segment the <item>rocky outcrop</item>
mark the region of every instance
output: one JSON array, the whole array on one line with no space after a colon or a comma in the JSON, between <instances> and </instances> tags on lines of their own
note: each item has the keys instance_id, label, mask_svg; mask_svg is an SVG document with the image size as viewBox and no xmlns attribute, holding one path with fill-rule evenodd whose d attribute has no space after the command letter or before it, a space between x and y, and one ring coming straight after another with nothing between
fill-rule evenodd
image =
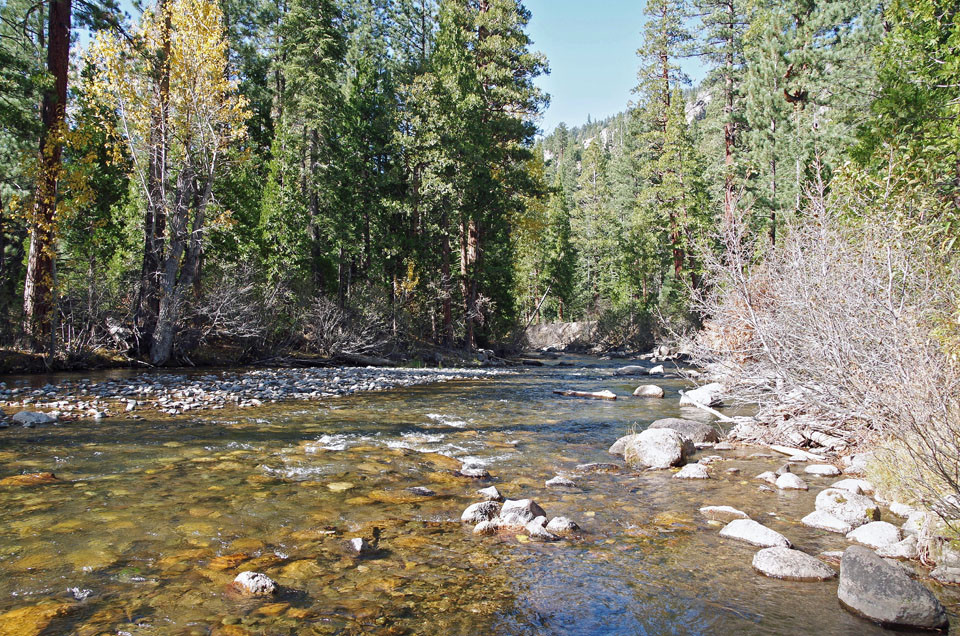
<instances>
[{"instance_id":1,"label":"rocky outcrop","mask_svg":"<svg viewBox=\"0 0 960 636\"><path fill-rule=\"evenodd\" d=\"M721 441L718 431L713 426L692 420L677 418L664 418L655 421L649 425L648 430L665 428L674 430L680 433L686 438L695 443L713 443Z\"/></svg>"},{"instance_id":2,"label":"rocky outcrop","mask_svg":"<svg viewBox=\"0 0 960 636\"><path fill-rule=\"evenodd\" d=\"M836 573L832 568L816 558L798 550L782 547L769 547L756 552L752 562L753 568L766 576L780 579L798 581L822 581L836 577Z\"/></svg>"},{"instance_id":3,"label":"rocky outcrop","mask_svg":"<svg viewBox=\"0 0 960 636\"><path fill-rule=\"evenodd\" d=\"M904 568L887 562L866 547L852 546L844 552L841 563L838 597L842 605L855 613L889 626L925 629L940 629L948 626L948 618L945 609L931 592L919 582L912 580Z\"/></svg>"}]
</instances>

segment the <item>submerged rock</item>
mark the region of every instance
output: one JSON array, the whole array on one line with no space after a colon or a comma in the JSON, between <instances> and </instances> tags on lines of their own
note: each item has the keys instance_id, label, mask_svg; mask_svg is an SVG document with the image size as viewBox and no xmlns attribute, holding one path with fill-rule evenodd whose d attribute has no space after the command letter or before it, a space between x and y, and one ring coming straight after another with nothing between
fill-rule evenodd
<instances>
[{"instance_id":1,"label":"submerged rock","mask_svg":"<svg viewBox=\"0 0 960 636\"><path fill-rule=\"evenodd\" d=\"M407 491L419 496L428 497L436 495L436 492L428 488L420 486L415 486L413 487L407 488Z\"/></svg>"},{"instance_id":2,"label":"submerged rock","mask_svg":"<svg viewBox=\"0 0 960 636\"><path fill-rule=\"evenodd\" d=\"M880 512L876 503L867 497L842 490L829 488L816 495L816 509L830 514L855 528L870 522L880 520Z\"/></svg>"},{"instance_id":3,"label":"submerged rock","mask_svg":"<svg viewBox=\"0 0 960 636\"><path fill-rule=\"evenodd\" d=\"M238 591L246 595L258 597L271 596L276 590L276 584L266 575L258 572L248 571L240 573L234 580L233 585Z\"/></svg>"},{"instance_id":4,"label":"submerged rock","mask_svg":"<svg viewBox=\"0 0 960 636\"><path fill-rule=\"evenodd\" d=\"M472 533L482 536L488 536L497 534L499 530L499 526L496 520L487 520L479 522L474 528Z\"/></svg>"},{"instance_id":5,"label":"submerged rock","mask_svg":"<svg viewBox=\"0 0 960 636\"><path fill-rule=\"evenodd\" d=\"M661 387L654 385L642 385L634 389L633 396L637 397L652 398L664 398L664 391Z\"/></svg>"},{"instance_id":6,"label":"submerged rock","mask_svg":"<svg viewBox=\"0 0 960 636\"><path fill-rule=\"evenodd\" d=\"M687 456L693 452L692 444L677 431L667 428L649 429L637 435L624 449L624 457L628 464L635 467L643 467L655 469L664 469L684 463Z\"/></svg>"},{"instance_id":7,"label":"submerged rock","mask_svg":"<svg viewBox=\"0 0 960 636\"><path fill-rule=\"evenodd\" d=\"M648 375L648 371L646 367L635 365L627 365L614 370L614 375L622 376L633 375Z\"/></svg>"},{"instance_id":8,"label":"submerged rock","mask_svg":"<svg viewBox=\"0 0 960 636\"><path fill-rule=\"evenodd\" d=\"M699 508L699 512L708 519L716 521L727 522L737 519L749 519L749 515L737 509L730 506L707 506Z\"/></svg>"},{"instance_id":9,"label":"submerged rock","mask_svg":"<svg viewBox=\"0 0 960 636\"><path fill-rule=\"evenodd\" d=\"M501 506L497 501L485 501L483 502L475 503L467 507L463 512L461 516L461 521L465 523L477 524L483 521L488 521L494 519L500 514Z\"/></svg>"},{"instance_id":10,"label":"submerged rock","mask_svg":"<svg viewBox=\"0 0 960 636\"><path fill-rule=\"evenodd\" d=\"M26 428L30 428L37 425L41 425L52 424L56 422L57 418L46 413L29 411L21 411L12 416L12 420Z\"/></svg>"},{"instance_id":11,"label":"submerged rock","mask_svg":"<svg viewBox=\"0 0 960 636\"><path fill-rule=\"evenodd\" d=\"M720 441L719 433L713 426L692 420L677 418L663 418L655 421L649 425L648 430L653 429L671 429L680 433L689 440L695 443L715 443Z\"/></svg>"},{"instance_id":12,"label":"submerged rock","mask_svg":"<svg viewBox=\"0 0 960 636\"><path fill-rule=\"evenodd\" d=\"M845 537L848 539L875 549L892 546L901 541L901 530L892 524L882 521L875 521L863 525L849 532Z\"/></svg>"},{"instance_id":13,"label":"submerged rock","mask_svg":"<svg viewBox=\"0 0 960 636\"><path fill-rule=\"evenodd\" d=\"M476 479L490 479L490 474L484 467L473 464L463 464L457 473L461 476Z\"/></svg>"},{"instance_id":14,"label":"submerged rock","mask_svg":"<svg viewBox=\"0 0 960 636\"><path fill-rule=\"evenodd\" d=\"M742 541L762 547L791 547L790 541L779 533L751 519L735 519L726 525L720 532L720 536Z\"/></svg>"},{"instance_id":15,"label":"submerged rock","mask_svg":"<svg viewBox=\"0 0 960 636\"><path fill-rule=\"evenodd\" d=\"M842 605L855 613L889 626L929 629L939 629L948 626L948 618L945 609L931 592L919 582L912 580L904 569L886 562L872 551L862 546L852 546L845 551L841 561L840 579L838 597Z\"/></svg>"},{"instance_id":16,"label":"submerged rock","mask_svg":"<svg viewBox=\"0 0 960 636\"><path fill-rule=\"evenodd\" d=\"M572 488L576 487L576 483L569 479L565 477L558 475L545 482L545 487L558 488Z\"/></svg>"},{"instance_id":17,"label":"submerged rock","mask_svg":"<svg viewBox=\"0 0 960 636\"><path fill-rule=\"evenodd\" d=\"M585 473L610 473L619 472L623 469L620 465L611 463L601 463L595 462L593 463L580 464L575 467L577 471Z\"/></svg>"},{"instance_id":18,"label":"submerged rock","mask_svg":"<svg viewBox=\"0 0 960 636\"><path fill-rule=\"evenodd\" d=\"M839 533L845 535L853 529L851 525L827 512L819 510L816 510L801 519L801 523L810 527L831 532Z\"/></svg>"},{"instance_id":19,"label":"submerged rock","mask_svg":"<svg viewBox=\"0 0 960 636\"><path fill-rule=\"evenodd\" d=\"M32 473L10 476L0 480L0 486L29 486L59 483L60 481L52 472L42 472L40 473Z\"/></svg>"},{"instance_id":20,"label":"submerged rock","mask_svg":"<svg viewBox=\"0 0 960 636\"><path fill-rule=\"evenodd\" d=\"M766 471L758 475L754 478L759 480L764 481L771 484L775 484L778 478L775 472L770 471Z\"/></svg>"},{"instance_id":21,"label":"submerged rock","mask_svg":"<svg viewBox=\"0 0 960 636\"><path fill-rule=\"evenodd\" d=\"M673 475L673 479L709 479L710 476L705 466L699 463L686 464L680 471Z\"/></svg>"},{"instance_id":22,"label":"submerged rock","mask_svg":"<svg viewBox=\"0 0 960 636\"><path fill-rule=\"evenodd\" d=\"M807 484L799 477L792 473L786 472L779 476L775 482L776 488L783 490L808 490Z\"/></svg>"},{"instance_id":23,"label":"submerged rock","mask_svg":"<svg viewBox=\"0 0 960 636\"><path fill-rule=\"evenodd\" d=\"M837 573L833 569L816 558L798 550L784 547L770 547L758 551L754 556L752 563L753 568L766 576L780 579L798 581L822 581L836 577Z\"/></svg>"},{"instance_id":24,"label":"submerged rock","mask_svg":"<svg viewBox=\"0 0 960 636\"><path fill-rule=\"evenodd\" d=\"M0 614L0 636L38 636L47 632L47 628L54 619L66 615L80 606L70 603L46 602L36 605L19 608Z\"/></svg>"}]
</instances>

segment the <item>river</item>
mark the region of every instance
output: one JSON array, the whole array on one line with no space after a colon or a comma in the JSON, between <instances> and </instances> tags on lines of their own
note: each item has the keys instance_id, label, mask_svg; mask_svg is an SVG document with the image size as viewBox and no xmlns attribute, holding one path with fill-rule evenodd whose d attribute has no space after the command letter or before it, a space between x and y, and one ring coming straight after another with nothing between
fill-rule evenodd
<instances>
[{"instance_id":1,"label":"river","mask_svg":"<svg viewBox=\"0 0 960 636\"><path fill-rule=\"evenodd\" d=\"M667 391L663 400L629 398L639 379L611 376L616 363L567 356L576 366L535 368L511 375L363 393L316 402L289 402L133 420L120 417L0 431L0 476L51 470L63 481L48 485L0 488L0 615L0 634L15 633L39 614L54 616L43 634L538 634L871 634L885 631L839 607L836 582L806 583L771 580L752 571L753 547L718 537L719 527L697 514L701 505L732 505L788 537L798 548L812 554L849 546L845 538L804 527L798 520L813 509L816 492L836 479L807 476L811 491L761 492L752 476L783 464L783 457L755 457L758 448L722 452L707 481L671 480L672 472L581 473L578 464L618 461L605 451L619 437L658 418L681 416L710 422L710 416L678 407L679 379L651 380ZM582 526L582 537L536 544L514 535L478 537L458 521L463 508L480 499L474 491L493 484L508 498L532 498L551 516L567 516ZM243 569L264 572L281 586L273 599L241 599L227 592L228 584ZM554 395L553 389L615 390L617 401L583 400ZM344 544L352 537L378 538L377 553L356 559ZM467 479L453 473L462 460L485 465L491 480ZM957 592L934 587L957 625ZM558 473L572 478L578 488L549 489L543 483ZM417 485L436 493L426 496L406 490Z\"/></svg>"}]
</instances>

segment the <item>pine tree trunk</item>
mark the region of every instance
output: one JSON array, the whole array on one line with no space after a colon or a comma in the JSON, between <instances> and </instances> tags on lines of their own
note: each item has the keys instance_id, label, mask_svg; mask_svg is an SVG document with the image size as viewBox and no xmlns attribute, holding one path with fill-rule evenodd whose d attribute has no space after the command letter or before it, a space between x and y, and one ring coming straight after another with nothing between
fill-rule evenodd
<instances>
[{"instance_id":1,"label":"pine tree trunk","mask_svg":"<svg viewBox=\"0 0 960 636\"><path fill-rule=\"evenodd\" d=\"M441 219L442 245L442 279L441 283L442 293L442 323L443 343L445 347L451 348L453 344L451 265L452 258L449 234L449 224L448 213L445 204Z\"/></svg>"},{"instance_id":2,"label":"pine tree trunk","mask_svg":"<svg viewBox=\"0 0 960 636\"><path fill-rule=\"evenodd\" d=\"M39 174L36 189L36 197L24 292L24 319L32 350L39 352L49 343L49 354L54 356L56 339L53 326L54 302L54 230L58 181L62 157L62 136L66 107L72 0L50 0L47 49L47 69L54 79L53 88L45 92L42 103L41 116L42 129L39 146Z\"/></svg>"}]
</instances>

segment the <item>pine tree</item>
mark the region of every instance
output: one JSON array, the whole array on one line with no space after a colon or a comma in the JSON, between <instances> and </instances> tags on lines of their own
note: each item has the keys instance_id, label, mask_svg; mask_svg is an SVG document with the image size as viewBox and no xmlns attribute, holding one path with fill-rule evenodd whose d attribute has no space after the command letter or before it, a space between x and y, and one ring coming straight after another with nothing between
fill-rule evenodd
<instances>
[{"instance_id":1,"label":"pine tree","mask_svg":"<svg viewBox=\"0 0 960 636\"><path fill-rule=\"evenodd\" d=\"M576 277L576 253L573 245L570 212L563 181L562 173L558 173L550 194L546 215L547 227L544 271L545 279L550 286L551 293L557 299L559 320L563 321L569 317L569 309L574 296Z\"/></svg>"}]
</instances>

